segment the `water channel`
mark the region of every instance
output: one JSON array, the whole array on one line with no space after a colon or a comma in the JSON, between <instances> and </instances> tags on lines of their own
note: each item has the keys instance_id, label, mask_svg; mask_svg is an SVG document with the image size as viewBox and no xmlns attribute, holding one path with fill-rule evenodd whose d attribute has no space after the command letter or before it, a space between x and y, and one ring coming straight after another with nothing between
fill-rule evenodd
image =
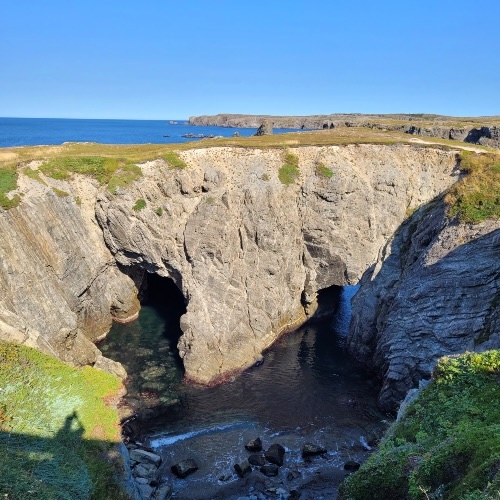
<instances>
[{"instance_id":1,"label":"water channel","mask_svg":"<svg viewBox=\"0 0 500 500\"><path fill-rule=\"evenodd\" d=\"M300 498L331 498L344 475L343 465L347 460L364 461L367 456L366 446L382 435L389 419L375 408L379 384L351 360L343 350L350 317L350 300L357 287L333 287L320 294L320 307L314 318L297 330L282 337L265 355L262 365L250 369L225 384L210 389L183 384L182 364L175 346L180 335L179 318L184 311L183 298L171 280L150 277L148 300L144 302L139 318L131 323L114 325L106 340L99 345L105 355L122 363L129 374L127 402L140 416L136 422L136 437L163 457L165 477L174 484L175 498L239 498L242 494L271 499L273 489L300 492ZM234 464L250 455L243 447L247 440L261 436L265 448L275 442L283 445L287 451L284 465L277 478L269 479L256 470L244 479L239 479L233 469ZM170 471L170 466L187 458L194 458L200 469L186 479L176 479ZM307 462L301 456L302 445L308 442L324 446L329 452Z\"/></svg>"}]
</instances>

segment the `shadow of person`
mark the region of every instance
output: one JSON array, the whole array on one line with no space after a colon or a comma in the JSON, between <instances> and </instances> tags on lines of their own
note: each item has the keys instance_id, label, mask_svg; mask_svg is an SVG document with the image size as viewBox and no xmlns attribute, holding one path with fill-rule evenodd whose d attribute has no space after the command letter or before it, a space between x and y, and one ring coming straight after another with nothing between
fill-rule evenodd
<instances>
[{"instance_id":1,"label":"shadow of person","mask_svg":"<svg viewBox=\"0 0 500 500\"><path fill-rule=\"evenodd\" d=\"M76 411L69 415L65 419L64 425L60 428L55 436L55 439L66 442L78 443L82 440L85 429L82 424L80 420Z\"/></svg>"}]
</instances>

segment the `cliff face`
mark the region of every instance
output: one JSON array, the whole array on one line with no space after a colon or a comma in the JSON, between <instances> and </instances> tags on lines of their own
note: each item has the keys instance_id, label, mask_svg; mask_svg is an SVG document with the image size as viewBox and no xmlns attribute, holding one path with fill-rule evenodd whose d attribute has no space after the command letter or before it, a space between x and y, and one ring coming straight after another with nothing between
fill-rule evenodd
<instances>
[{"instance_id":1,"label":"cliff face","mask_svg":"<svg viewBox=\"0 0 500 500\"><path fill-rule=\"evenodd\" d=\"M307 312L313 312L317 290L336 284L356 283L364 272L375 260L379 249L404 219L407 208L416 206L430 199L456 180L455 153L403 146L296 147L301 174L300 185L283 186L277 174L284 161L282 150L252 150L224 148L208 148L180 153L189 167L183 170L170 170L160 161L143 165L143 178L130 189L115 196L102 192L97 202L97 214L107 245L119 263L126 268L138 266L171 278L177 283L187 301L187 312L182 319L183 334L179 346L188 378L201 383L211 383L253 364L279 335L303 322ZM330 179L316 173L317 161L322 163L333 172ZM138 212L130 210L138 198L146 200L146 208ZM164 215L156 215L161 206Z\"/></svg>"},{"instance_id":2,"label":"cliff face","mask_svg":"<svg viewBox=\"0 0 500 500\"><path fill-rule=\"evenodd\" d=\"M437 201L420 208L408 221L403 224L384 248L378 262L362 277L360 290L353 300L353 317L347 343L348 349L354 357L371 368L383 378L384 383L379 399L380 406L389 411L394 411L409 389L418 385L420 379L429 377L437 359L444 355L461 353L467 350L484 350L500 347L500 221L488 221L475 225L459 224L446 218L442 202Z\"/></svg>"},{"instance_id":3,"label":"cliff face","mask_svg":"<svg viewBox=\"0 0 500 500\"><path fill-rule=\"evenodd\" d=\"M20 190L24 193L23 202L19 207L8 211L0 211L0 319L0 338L32 346L74 365L96 364L124 376L122 366L104 358L92 342L108 331L113 317L120 318L138 311L135 286L131 280L118 271L114 259L107 249L95 220L93 206L97 189L91 182L81 179L72 185L58 184L81 199L80 208L71 196L59 197L51 188L20 175Z\"/></svg>"},{"instance_id":4,"label":"cliff face","mask_svg":"<svg viewBox=\"0 0 500 500\"><path fill-rule=\"evenodd\" d=\"M415 135L462 141L496 148L500 148L500 120L462 119L432 115L379 115L339 114L304 116L279 116L218 114L220 115L189 117L189 123L193 125L202 125L244 128L257 128L265 121L271 123L274 128L307 129L332 129L346 127L361 127L379 130L399 132ZM461 125L454 124L458 121Z\"/></svg>"},{"instance_id":5,"label":"cliff face","mask_svg":"<svg viewBox=\"0 0 500 500\"><path fill-rule=\"evenodd\" d=\"M141 165L143 176L129 187L112 194L86 178L76 176L68 182L45 179L49 187L20 174L20 191L25 194L19 207L0 212L0 229L4 236L0 243L0 337L34 346L75 364L91 363L119 372L120 367L103 357L91 342L107 332L112 318L125 319L137 313L137 290L131 278L145 271L172 278L186 298L187 312L181 319L183 334L178 344L188 378L207 385L252 365L280 334L302 323L315 309L317 291L332 285L355 284L379 258L381 270L372 283L366 273L355 307L355 321L349 343L352 353L383 375L394 351L398 353L385 377L391 388L382 393L394 399L433 363L430 354L426 354L427 363L397 362L407 350L412 352L419 341L413 334L413 317L418 314L426 326L434 321L435 308L427 304L422 313L407 309L415 300L411 287L424 290L435 304L439 300L441 319L450 314L447 305L456 303L436 296L442 288L409 283L409 299L398 306L406 315L398 338L398 320L389 321L392 306L382 309L383 294L395 295L401 276L391 274L400 251L403 262L417 261L424 244L407 254L404 248L414 248L397 234L391 246L399 250L380 252L411 210L431 200L457 180L456 152L406 145L354 145L346 146L301 147L289 150L298 156L300 177L296 184L284 186L277 177L286 157L282 149L206 148L180 152L187 168L171 170L162 159ZM467 237L462 234L447 233L438 223L434 234L450 247ZM440 352L459 344L440 335L432 349ZM459 247L455 261L442 261L468 272L460 258L468 258ZM489 331L498 331L498 319L489 313ZM493 252L482 247L492 229L486 223L480 252ZM410 374L399 379L391 375L404 365ZM70 196L57 196L50 186L68 192ZM490 276L491 267L470 276ZM133 210L137 200L144 200L145 208ZM453 338L460 336L449 328L446 332ZM376 324L387 318L382 331ZM421 327L419 335L434 329ZM486 297L492 290L480 288ZM431 224L422 222L422 232ZM486 321L486 308L481 317Z\"/></svg>"}]
</instances>

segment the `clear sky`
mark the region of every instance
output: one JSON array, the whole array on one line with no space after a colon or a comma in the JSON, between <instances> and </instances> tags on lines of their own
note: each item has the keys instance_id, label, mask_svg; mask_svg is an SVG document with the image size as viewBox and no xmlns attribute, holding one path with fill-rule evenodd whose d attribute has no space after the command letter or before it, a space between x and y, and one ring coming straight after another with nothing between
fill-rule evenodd
<instances>
[{"instance_id":1,"label":"clear sky","mask_svg":"<svg viewBox=\"0 0 500 500\"><path fill-rule=\"evenodd\" d=\"M0 116L39 117L171 119L203 114L230 113L301 115L340 112L389 113L395 112L414 113L422 112L455 115L500 115L500 0L422 0L418 1L334 0L177 0L84 0L13 0L3 2L0 20Z\"/></svg>"}]
</instances>

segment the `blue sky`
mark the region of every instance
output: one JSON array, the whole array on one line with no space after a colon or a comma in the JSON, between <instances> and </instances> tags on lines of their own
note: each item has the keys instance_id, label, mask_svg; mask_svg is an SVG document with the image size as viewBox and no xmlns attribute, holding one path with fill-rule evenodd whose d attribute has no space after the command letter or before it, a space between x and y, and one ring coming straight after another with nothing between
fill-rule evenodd
<instances>
[{"instance_id":1,"label":"blue sky","mask_svg":"<svg viewBox=\"0 0 500 500\"><path fill-rule=\"evenodd\" d=\"M177 1L135 0L35 1L17 0L3 3L0 20L0 116L43 117L167 119L203 114L232 113L303 115L339 112L389 113L394 112L414 113L423 112L456 115L500 115L500 40L499 34L500 5L499 1L425 0L418 2L392 1L254 0L250 1L202 0Z\"/></svg>"}]
</instances>

